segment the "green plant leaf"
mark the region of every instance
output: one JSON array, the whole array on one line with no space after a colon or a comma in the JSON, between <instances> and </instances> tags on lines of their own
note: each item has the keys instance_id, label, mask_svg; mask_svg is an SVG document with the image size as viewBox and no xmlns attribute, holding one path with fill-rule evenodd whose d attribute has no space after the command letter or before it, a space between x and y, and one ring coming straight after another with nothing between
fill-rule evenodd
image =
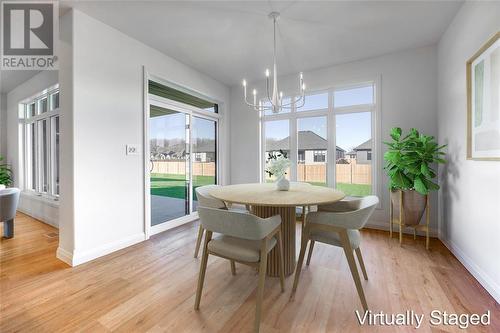
<instances>
[{"instance_id":1,"label":"green plant leaf","mask_svg":"<svg viewBox=\"0 0 500 333\"><path fill-rule=\"evenodd\" d=\"M414 180L414 187L416 191L424 195L428 194L428 189L424 182L420 177L416 177Z\"/></svg>"},{"instance_id":2,"label":"green plant leaf","mask_svg":"<svg viewBox=\"0 0 500 333\"><path fill-rule=\"evenodd\" d=\"M401 136L402 132L401 128L397 127L395 127L391 129L391 131L390 135L393 140L398 141L400 141L399 140Z\"/></svg>"},{"instance_id":3,"label":"green plant leaf","mask_svg":"<svg viewBox=\"0 0 500 333\"><path fill-rule=\"evenodd\" d=\"M439 190L440 188L441 187L437 184L427 179L424 180L424 181L426 185L429 190Z\"/></svg>"},{"instance_id":4,"label":"green plant leaf","mask_svg":"<svg viewBox=\"0 0 500 333\"><path fill-rule=\"evenodd\" d=\"M426 163L422 163L420 167L420 170L423 175L429 178L432 178L428 165Z\"/></svg>"}]
</instances>

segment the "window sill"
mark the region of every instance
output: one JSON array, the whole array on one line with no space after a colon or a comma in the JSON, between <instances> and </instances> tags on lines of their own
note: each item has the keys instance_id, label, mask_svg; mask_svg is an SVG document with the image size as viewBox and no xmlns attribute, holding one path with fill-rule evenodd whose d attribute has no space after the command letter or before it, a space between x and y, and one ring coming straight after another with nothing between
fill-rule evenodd
<instances>
[{"instance_id":1,"label":"window sill","mask_svg":"<svg viewBox=\"0 0 500 333\"><path fill-rule=\"evenodd\" d=\"M39 195L35 193L27 191L24 191L20 193L22 197L27 199L42 202L52 207L54 207L58 208L59 206L59 201L52 197L47 196L43 195Z\"/></svg>"}]
</instances>

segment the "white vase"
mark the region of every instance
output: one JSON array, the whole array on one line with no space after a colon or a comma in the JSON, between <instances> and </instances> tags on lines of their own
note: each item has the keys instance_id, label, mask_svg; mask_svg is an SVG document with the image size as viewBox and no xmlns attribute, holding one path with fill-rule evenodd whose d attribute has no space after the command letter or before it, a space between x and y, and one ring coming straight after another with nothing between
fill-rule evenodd
<instances>
[{"instance_id":1,"label":"white vase","mask_svg":"<svg viewBox=\"0 0 500 333\"><path fill-rule=\"evenodd\" d=\"M277 190L282 191L288 191L290 187L290 183L289 180L283 177L280 177L276 183Z\"/></svg>"}]
</instances>

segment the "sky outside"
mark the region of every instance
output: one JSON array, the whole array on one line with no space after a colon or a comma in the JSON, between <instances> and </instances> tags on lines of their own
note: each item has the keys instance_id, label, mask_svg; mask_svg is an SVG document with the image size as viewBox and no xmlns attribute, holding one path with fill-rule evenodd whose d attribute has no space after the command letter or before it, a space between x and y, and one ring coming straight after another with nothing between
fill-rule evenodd
<instances>
[{"instance_id":1,"label":"sky outside","mask_svg":"<svg viewBox=\"0 0 500 333\"><path fill-rule=\"evenodd\" d=\"M182 113L175 113L166 115L150 118L150 139L165 139L169 140L174 139L180 139L185 140L185 135L186 115ZM214 121L212 121L195 117L192 117L193 121L192 128L193 128L192 135L192 139L203 138L215 139Z\"/></svg>"},{"instance_id":2,"label":"sky outside","mask_svg":"<svg viewBox=\"0 0 500 333\"><path fill-rule=\"evenodd\" d=\"M362 112L360 113L342 114L336 115L336 145L348 151L371 138L371 112ZM307 110L328 109L328 93L320 93L307 96L305 105L296 111L302 113L305 118L299 118L297 124L297 130L302 131L309 130L314 132L326 139L327 133L327 126L326 117L307 117ZM186 116L180 112L150 119L150 137L160 139L185 139L185 128ZM373 103L373 91L372 86L334 91L335 107ZM266 121L265 130L266 138L272 138L278 140L289 136L289 127L288 120ZM214 126L212 121L193 117L193 138L214 138ZM255 112L249 108L249 112Z\"/></svg>"},{"instance_id":3,"label":"sky outside","mask_svg":"<svg viewBox=\"0 0 500 333\"><path fill-rule=\"evenodd\" d=\"M336 126L335 130L336 138L336 145L348 151L371 138L371 112L359 112L361 113L340 114L336 115ZM371 86L345 90L339 90L334 92L335 107L341 107L373 103L373 88ZM309 130L326 139L327 135L327 126L326 117L306 117L297 119L297 131L304 131ZM268 121L265 126L266 138L271 138L279 140L289 136L289 127L288 120L280 120L278 121ZM328 93L322 93L313 95L307 96L305 105L297 110L304 113L305 117L308 113L303 111L323 109L328 108Z\"/></svg>"}]
</instances>

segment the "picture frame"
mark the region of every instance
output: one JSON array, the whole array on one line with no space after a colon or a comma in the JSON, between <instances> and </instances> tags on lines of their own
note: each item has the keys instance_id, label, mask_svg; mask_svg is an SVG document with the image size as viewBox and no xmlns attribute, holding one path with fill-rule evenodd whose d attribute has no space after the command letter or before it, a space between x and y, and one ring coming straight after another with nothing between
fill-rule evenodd
<instances>
[{"instance_id":1,"label":"picture frame","mask_svg":"<svg viewBox=\"0 0 500 333\"><path fill-rule=\"evenodd\" d=\"M500 30L488 40L466 63L467 114L467 160L473 160L500 161L500 88L500 45Z\"/></svg>"}]
</instances>

